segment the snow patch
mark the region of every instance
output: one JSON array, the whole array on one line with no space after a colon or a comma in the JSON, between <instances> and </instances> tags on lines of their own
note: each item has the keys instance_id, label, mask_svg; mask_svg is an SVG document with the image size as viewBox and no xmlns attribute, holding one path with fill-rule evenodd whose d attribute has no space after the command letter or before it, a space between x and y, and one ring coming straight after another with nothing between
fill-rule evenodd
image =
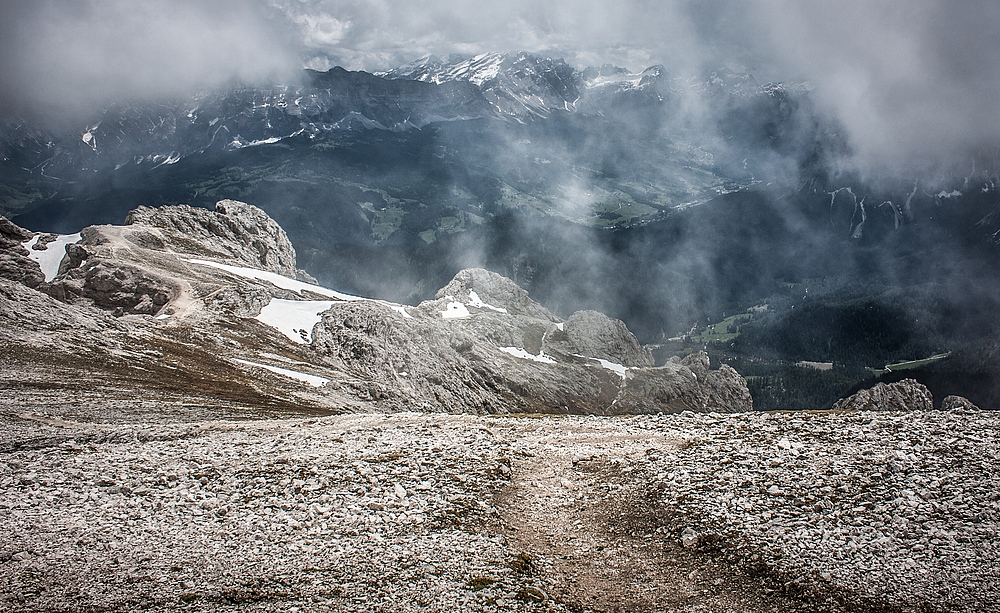
<instances>
[{"instance_id":1,"label":"snow patch","mask_svg":"<svg viewBox=\"0 0 1000 613\"><path fill-rule=\"evenodd\" d=\"M629 370L625 366L602 359L596 358L592 358L599 362L601 366L606 369L614 372L618 374L622 379L626 379L627 370Z\"/></svg>"},{"instance_id":2,"label":"snow patch","mask_svg":"<svg viewBox=\"0 0 1000 613\"><path fill-rule=\"evenodd\" d=\"M236 362L246 365L262 368L280 375L306 383L315 387L321 387L330 381L330 379L287 369L249 361L240 359L235 359Z\"/></svg>"},{"instance_id":3,"label":"snow patch","mask_svg":"<svg viewBox=\"0 0 1000 613\"><path fill-rule=\"evenodd\" d=\"M525 359L541 363L550 364L556 364L556 361L544 355L544 351L538 355L531 354L523 348L509 347L499 347L500 351L521 359Z\"/></svg>"},{"instance_id":4,"label":"snow patch","mask_svg":"<svg viewBox=\"0 0 1000 613\"><path fill-rule=\"evenodd\" d=\"M506 308L498 307L485 303L481 300L478 294L474 290L470 290L469 306L488 309L501 313L506 313L508 312Z\"/></svg>"},{"instance_id":5,"label":"snow patch","mask_svg":"<svg viewBox=\"0 0 1000 613\"><path fill-rule=\"evenodd\" d=\"M947 199L956 198L962 196L962 194L960 191L956 190L949 192L943 190L936 195L937 198L943 198Z\"/></svg>"},{"instance_id":6,"label":"snow patch","mask_svg":"<svg viewBox=\"0 0 1000 613\"><path fill-rule=\"evenodd\" d=\"M321 319L321 313L331 308L335 301L305 301L278 299L274 297L255 319L279 331L292 341L301 344L311 344L311 333L313 328Z\"/></svg>"},{"instance_id":7,"label":"snow patch","mask_svg":"<svg viewBox=\"0 0 1000 613\"><path fill-rule=\"evenodd\" d=\"M464 303L458 302L449 302L445 311L441 312L442 319L457 319L471 317L471 314Z\"/></svg>"},{"instance_id":8,"label":"snow patch","mask_svg":"<svg viewBox=\"0 0 1000 613\"><path fill-rule=\"evenodd\" d=\"M255 140L248 143L247 146L253 146L267 144L271 144L279 142L282 140L282 137L270 137L268 138L259 140Z\"/></svg>"},{"instance_id":9,"label":"snow patch","mask_svg":"<svg viewBox=\"0 0 1000 613\"><path fill-rule=\"evenodd\" d=\"M69 235L59 235L54 242L47 243L47 250L37 250L33 249L42 235L37 235L23 244L27 248L30 258L38 263L45 277L45 282L49 282L57 275L61 263L66 254L66 246L80 241L82 237L80 233Z\"/></svg>"},{"instance_id":10,"label":"snow patch","mask_svg":"<svg viewBox=\"0 0 1000 613\"><path fill-rule=\"evenodd\" d=\"M595 361L599 363L600 367L615 372L623 379L625 379L627 375L628 367L606 360L577 354L573 354L577 357ZM589 364L587 365L594 366L593 364Z\"/></svg>"},{"instance_id":11,"label":"snow patch","mask_svg":"<svg viewBox=\"0 0 1000 613\"><path fill-rule=\"evenodd\" d=\"M320 286L299 281L276 273L245 267L234 266L206 260L196 259L182 259L186 262L217 268L248 279L269 282L279 288L299 293L308 292L336 300L349 302L366 301L377 303L387 307L400 314L405 318L412 319L405 306L384 301L365 298L346 294ZM305 303L312 302L321 304L326 302L320 301L286 301L284 302ZM296 337L289 337L298 342ZM323 310L331 308L327 306ZM311 325L307 328L311 331ZM276 301L272 300L272 304Z\"/></svg>"},{"instance_id":12,"label":"snow patch","mask_svg":"<svg viewBox=\"0 0 1000 613\"><path fill-rule=\"evenodd\" d=\"M299 281L276 273L245 267L234 266L206 260L196 259L183 259L189 263L212 267L249 279L269 282L277 287L298 293L309 292L319 295L343 301L357 301L368 300L365 298L345 294L319 286Z\"/></svg>"}]
</instances>

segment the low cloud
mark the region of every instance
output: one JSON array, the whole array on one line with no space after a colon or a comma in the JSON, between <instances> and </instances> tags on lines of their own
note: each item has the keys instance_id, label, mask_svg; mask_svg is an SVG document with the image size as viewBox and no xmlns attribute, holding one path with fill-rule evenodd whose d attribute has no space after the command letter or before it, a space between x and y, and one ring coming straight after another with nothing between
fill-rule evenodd
<instances>
[{"instance_id":1,"label":"low cloud","mask_svg":"<svg viewBox=\"0 0 1000 613\"><path fill-rule=\"evenodd\" d=\"M968 165L972 154L994 148L1000 139L1000 125L995 119L1000 97L1000 20L996 19L996 4L987 0L973 0L959 4L936 0L916 0L904 3L849 0L832 4L772 0L759 5L767 33L761 48L776 71L808 80L816 87L815 98L842 122L857 153L857 166L874 174L882 172L928 171L952 162Z\"/></svg>"},{"instance_id":2,"label":"low cloud","mask_svg":"<svg viewBox=\"0 0 1000 613\"><path fill-rule=\"evenodd\" d=\"M230 0L146 0L137 3L126 0L35 0L31 2L3 2L0 32L0 51L4 68L0 77L0 100L6 113L47 117L69 116L73 119L95 106L122 99L180 95L238 80L249 82L283 77L299 68L299 46L294 40L298 34L271 7Z\"/></svg>"}]
</instances>

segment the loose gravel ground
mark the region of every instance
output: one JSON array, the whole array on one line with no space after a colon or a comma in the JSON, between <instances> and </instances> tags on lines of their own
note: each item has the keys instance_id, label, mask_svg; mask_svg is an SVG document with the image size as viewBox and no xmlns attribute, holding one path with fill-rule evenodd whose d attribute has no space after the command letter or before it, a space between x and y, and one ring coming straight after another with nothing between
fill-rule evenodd
<instances>
[{"instance_id":1,"label":"loose gravel ground","mask_svg":"<svg viewBox=\"0 0 1000 613\"><path fill-rule=\"evenodd\" d=\"M5 410L0 419L0 611L190 610L309 611L1000 611L1000 458L997 414L988 412L848 413L506 418L418 414L370 414L270 420L88 424L41 413L18 414Z\"/></svg>"}]
</instances>

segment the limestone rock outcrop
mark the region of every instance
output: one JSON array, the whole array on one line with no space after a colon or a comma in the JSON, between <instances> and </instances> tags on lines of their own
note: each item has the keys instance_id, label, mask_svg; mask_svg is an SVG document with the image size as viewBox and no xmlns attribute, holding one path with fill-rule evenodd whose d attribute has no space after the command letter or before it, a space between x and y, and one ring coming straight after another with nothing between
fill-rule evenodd
<instances>
[{"instance_id":1,"label":"limestone rock outcrop","mask_svg":"<svg viewBox=\"0 0 1000 613\"><path fill-rule=\"evenodd\" d=\"M940 407L944 410L954 410L959 409L963 410L980 411L979 407L971 401L963 396L949 395L944 398Z\"/></svg>"},{"instance_id":2,"label":"limestone rock outcrop","mask_svg":"<svg viewBox=\"0 0 1000 613\"><path fill-rule=\"evenodd\" d=\"M834 404L834 410L865 410L890 411L933 410L933 397L927 387L913 379L905 379L898 382L889 384L879 383L869 389L862 390Z\"/></svg>"},{"instance_id":3,"label":"limestone rock outcrop","mask_svg":"<svg viewBox=\"0 0 1000 613\"><path fill-rule=\"evenodd\" d=\"M18 226L4 217L0 216L0 277L21 283L30 287L36 287L43 282L45 277L38 264L28 257L28 251L23 245L33 237L33 233Z\"/></svg>"},{"instance_id":4,"label":"limestone rock outcrop","mask_svg":"<svg viewBox=\"0 0 1000 613\"><path fill-rule=\"evenodd\" d=\"M621 322L592 311L574 314L564 323L509 280L483 269L462 270L434 299L408 310L409 317L378 303L347 302L333 304L312 331L312 348L339 361L357 377L358 388L366 397L388 408L491 413L577 413L608 414L678 412L685 410L731 412L752 410L752 402L745 380L729 366L710 372L708 355L701 353L653 369L650 355Z\"/></svg>"},{"instance_id":5,"label":"limestone rock outcrop","mask_svg":"<svg viewBox=\"0 0 1000 613\"><path fill-rule=\"evenodd\" d=\"M655 364L650 350L642 347L637 339L620 320L613 319L602 313L591 310L574 312L566 321L561 330L562 334L552 335L559 347L566 352L606 360L629 367L650 367Z\"/></svg>"},{"instance_id":6,"label":"limestone rock outcrop","mask_svg":"<svg viewBox=\"0 0 1000 613\"><path fill-rule=\"evenodd\" d=\"M156 208L140 207L130 212L125 221L125 226L133 226L125 234L126 239L142 247L153 248L173 247L184 253L222 260L274 272L295 278L298 274L295 251L284 230L262 210L254 206L233 200L222 200L217 203L214 211L182 205Z\"/></svg>"},{"instance_id":7,"label":"limestone rock outcrop","mask_svg":"<svg viewBox=\"0 0 1000 613\"><path fill-rule=\"evenodd\" d=\"M283 229L263 211L254 206L231 200L218 202L214 211L182 205L156 208L140 207L128 214L125 226L94 226L83 229L80 243L68 245L57 277L49 283L41 284L42 291L64 302L92 304L120 315L129 314L157 315L168 304L180 297L188 283L186 270L179 265L191 259L201 259L262 270L308 282L316 281L306 273L297 269L295 252ZM238 283L220 289L213 297L212 305L243 316L255 316L271 297L266 293L263 297L256 286Z\"/></svg>"}]
</instances>

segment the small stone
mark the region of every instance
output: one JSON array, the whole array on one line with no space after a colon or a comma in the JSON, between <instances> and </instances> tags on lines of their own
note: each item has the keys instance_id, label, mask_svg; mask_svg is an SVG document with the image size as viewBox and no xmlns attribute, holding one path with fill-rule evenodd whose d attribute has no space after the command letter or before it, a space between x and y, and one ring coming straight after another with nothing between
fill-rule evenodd
<instances>
[{"instance_id":1,"label":"small stone","mask_svg":"<svg viewBox=\"0 0 1000 613\"><path fill-rule=\"evenodd\" d=\"M683 530L681 538L682 546L689 549L697 546L699 542L699 535L692 527L687 527Z\"/></svg>"},{"instance_id":2,"label":"small stone","mask_svg":"<svg viewBox=\"0 0 1000 613\"><path fill-rule=\"evenodd\" d=\"M401 500L406 498L407 494L406 490L398 483L394 487L394 492L396 497Z\"/></svg>"},{"instance_id":3,"label":"small stone","mask_svg":"<svg viewBox=\"0 0 1000 613\"><path fill-rule=\"evenodd\" d=\"M431 564L425 563L420 566L420 572L426 575L437 575L438 571L437 567Z\"/></svg>"}]
</instances>

